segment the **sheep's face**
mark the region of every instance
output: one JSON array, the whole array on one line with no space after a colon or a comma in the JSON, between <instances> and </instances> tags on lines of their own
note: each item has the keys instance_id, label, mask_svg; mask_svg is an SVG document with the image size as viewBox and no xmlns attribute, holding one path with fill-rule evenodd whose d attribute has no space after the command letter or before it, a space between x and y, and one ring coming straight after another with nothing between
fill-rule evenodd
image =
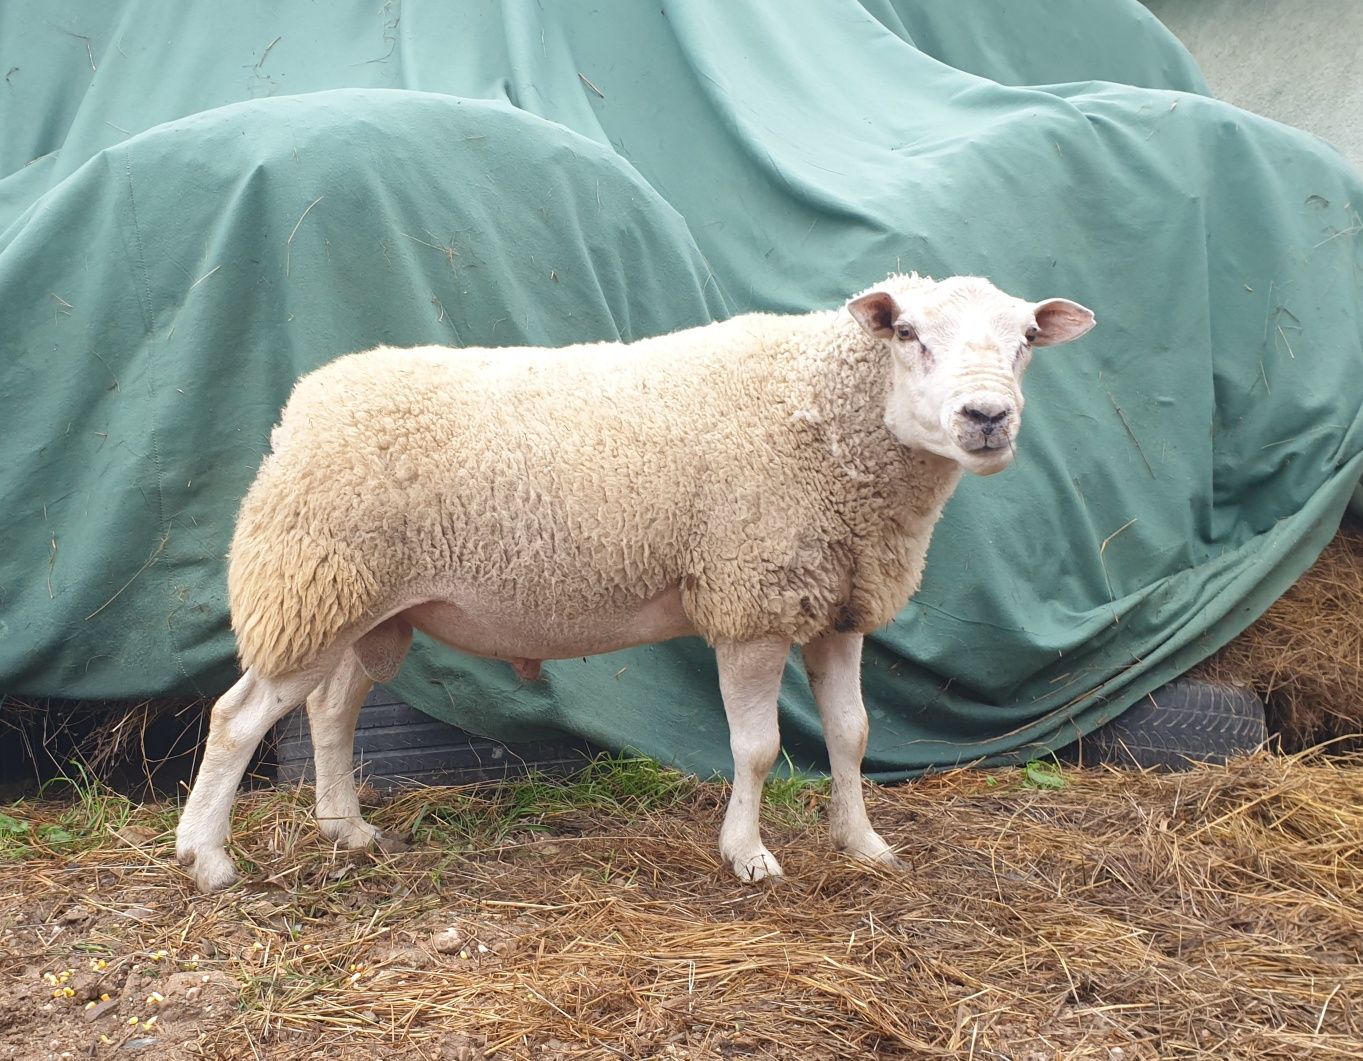
<instances>
[{"instance_id":1,"label":"sheep's face","mask_svg":"<svg viewBox=\"0 0 1363 1061\"><path fill-rule=\"evenodd\" d=\"M1035 348L1067 342L1084 334L1096 323L1091 310L1062 298L1033 303L1009 296L984 279L959 276L938 282L915 277L892 277L885 284L848 302L848 310L861 327L886 345L893 370L884 418L888 428L904 446L925 449L959 462L965 470L986 476L1003 470L1013 458L1023 404L1021 380Z\"/></svg>"}]
</instances>

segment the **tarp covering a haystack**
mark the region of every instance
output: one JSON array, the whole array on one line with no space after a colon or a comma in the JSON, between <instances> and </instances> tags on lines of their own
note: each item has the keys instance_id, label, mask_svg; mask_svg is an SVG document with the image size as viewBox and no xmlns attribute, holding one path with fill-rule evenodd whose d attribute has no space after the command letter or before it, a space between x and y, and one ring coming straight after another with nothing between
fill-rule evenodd
<instances>
[{"instance_id":1,"label":"tarp covering a haystack","mask_svg":"<svg viewBox=\"0 0 1363 1061\"><path fill-rule=\"evenodd\" d=\"M1133 0L936 4L900 0L737 3L341 2L303 9L260 2L189 10L148 0L0 7L0 516L0 690L83 698L213 694L234 677L223 577L232 518L295 377L343 353L381 343L546 344L643 336L741 311L825 308L895 269L983 274L1024 297L1070 296L1096 309L1100 326L1081 342L1037 357L1018 462L1002 476L964 482L937 531L922 592L870 645L864 679L874 723L867 772L890 779L936 764L1017 758L1089 731L1236 635L1309 565L1334 530L1363 465L1362 180L1323 142L1210 99L1191 59ZM420 644L394 687L415 705L477 732L511 738L561 730L707 772L730 763L712 661L700 642L680 641L605 657L548 663L544 683L521 684L510 668ZM783 691L783 741L796 765L823 763L816 713L794 667Z\"/></svg>"}]
</instances>

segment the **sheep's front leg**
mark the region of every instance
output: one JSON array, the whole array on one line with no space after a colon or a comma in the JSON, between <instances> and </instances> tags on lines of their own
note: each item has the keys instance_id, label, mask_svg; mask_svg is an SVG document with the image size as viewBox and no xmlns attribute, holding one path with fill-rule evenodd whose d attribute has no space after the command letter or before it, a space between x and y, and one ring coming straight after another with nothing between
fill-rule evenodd
<instances>
[{"instance_id":1,"label":"sheep's front leg","mask_svg":"<svg viewBox=\"0 0 1363 1061\"><path fill-rule=\"evenodd\" d=\"M322 835L346 849L359 849L374 844L384 851L400 850L407 845L399 838L386 834L363 819L356 789L353 765L355 726L364 699L374 684L354 650L346 653L334 672L308 697L307 704L315 767L316 816Z\"/></svg>"},{"instance_id":2,"label":"sheep's front leg","mask_svg":"<svg viewBox=\"0 0 1363 1061\"><path fill-rule=\"evenodd\" d=\"M897 861L891 848L871 826L865 808L861 783L861 767L868 736L868 720L861 693L860 670L863 638L860 634L834 634L826 635L803 646L802 653L807 674L820 712L832 770L832 786L830 804L830 827L833 841L841 849L855 857L892 864Z\"/></svg>"},{"instance_id":3,"label":"sheep's front leg","mask_svg":"<svg viewBox=\"0 0 1363 1061\"><path fill-rule=\"evenodd\" d=\"M302 702L318 681L317 673L297 674L279 678L260 679L250 670L214 704L203 759L177 828L176 837L177 857L181 864L190 868L200 891L211 892L230 886L239 877L224 847L230 834L230 811L240 781L256 747L278 720Z\"/></svg>"},{"instance_id":4,"label":"sheep's front leg","mask_svg":"<svg viewBox=\"0 0 1363 1061\"><path fill-rule=\"evenodd\" d=\"M789 640L773 638L744 643L722 642L716 646L720 686L728 721L734 765L733 789L720 836L720 853L740 879L754 881L783 874L780 865L760 839L759 816L763 784L779 752L777 701L781 679L790 646Z\"/></svg>"}]
</instances>

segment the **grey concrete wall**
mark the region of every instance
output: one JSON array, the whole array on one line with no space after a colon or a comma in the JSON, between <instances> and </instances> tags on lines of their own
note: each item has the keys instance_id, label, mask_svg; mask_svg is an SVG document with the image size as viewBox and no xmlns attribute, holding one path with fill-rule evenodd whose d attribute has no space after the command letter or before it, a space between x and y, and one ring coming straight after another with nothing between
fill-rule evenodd
<instances>
[{"instance_id":1,"label":"grey concrete wall","mask_svg":"<svg viewBox=\"0 0 1363 1061\"><path fill-rule=\"evenodd\" d=\"M1196 58L1215 96L1235 105L1311 132L1332 144L1363 172L1363 0L1145 0L1146 6L1177 35Z\"/></svg>"}]
</instances>

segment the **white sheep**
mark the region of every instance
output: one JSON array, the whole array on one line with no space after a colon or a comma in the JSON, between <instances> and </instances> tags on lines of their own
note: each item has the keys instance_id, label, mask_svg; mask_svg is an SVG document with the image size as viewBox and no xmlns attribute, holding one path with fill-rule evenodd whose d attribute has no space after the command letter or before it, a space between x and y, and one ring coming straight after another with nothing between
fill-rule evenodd
<instances>
[{"instance_id":1,"label":"white sheep","mask_svg":"<svg viewBox=\"0 0 1363 1061\"><path fill-rule=\"evenodd\" d=\"M893 862L894 854L866 817L859 774L869 726L859 690L862 635L892 619L919 585L932 529L963 470L988 476L1011 463L1023 404L1019 383L1034 348L1069 341L1093 327L1092 312L1063 298L1027 303L978 278L931 279L896 275L837 309L800 315L752 314L629 344L607 343L552 349L378 349L341 358L298 381L240 513L230 553L228 594L244 675L214 706L204 759L177 831L177 855L205 892L228 886L238 877L226 851L232 799L254 748L281 717L306 698L315 752L317 815L323 835L347 848L397 843L362 819L352 772L354 720L370 687L395 675L416 629L459 649L537 670L539 660L579 657L691 634L703 635L715 648L734 761L734 785L720 836L721 856L741 879L755 880L782 872L758 833L761 787L778 753L777 695L789 648L798 643L822 718L832 770L830 821L833 842L855 857Z\"/></svg>"}]
</instances>

